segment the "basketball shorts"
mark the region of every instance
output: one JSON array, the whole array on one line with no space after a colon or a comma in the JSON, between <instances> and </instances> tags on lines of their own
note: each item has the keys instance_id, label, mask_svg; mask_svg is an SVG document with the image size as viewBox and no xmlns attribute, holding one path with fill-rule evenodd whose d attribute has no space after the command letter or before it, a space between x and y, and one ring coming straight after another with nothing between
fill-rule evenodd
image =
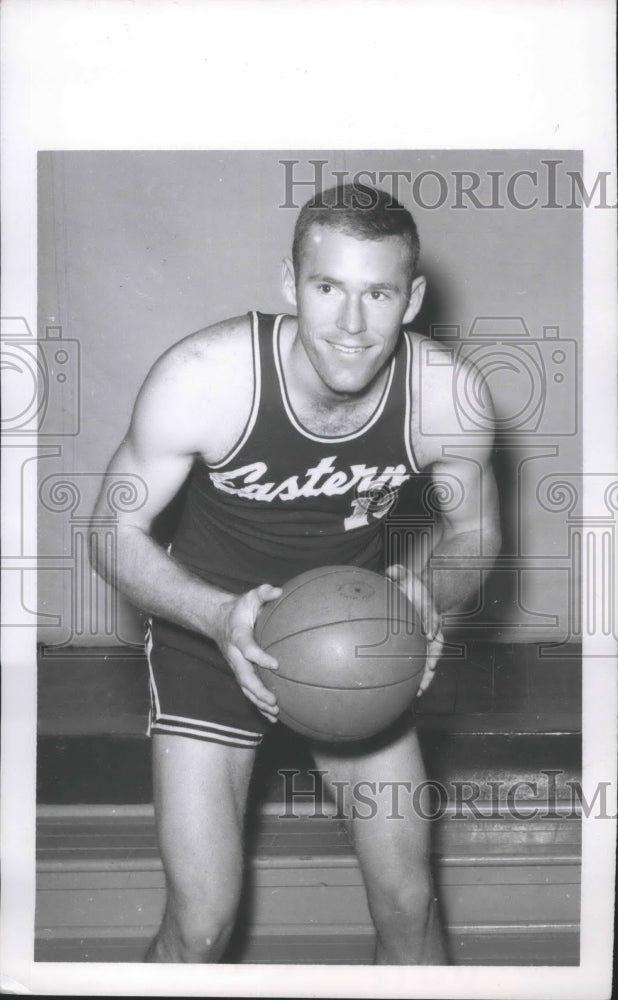
<instances>
[{"instance_id":1,"label":"basketball shorts","mask_svg":"<svg viewBox=\"0 0 618 1000\"><path fill-rule=\"evenodd\" d=\"M159 733L182 736L242 748L256 748L272 726L243 693L232 671L215 643L204 637L155 620L149 627L146 639L149 666L150 708L148 735Z\"/></svg>"}]
</instances>

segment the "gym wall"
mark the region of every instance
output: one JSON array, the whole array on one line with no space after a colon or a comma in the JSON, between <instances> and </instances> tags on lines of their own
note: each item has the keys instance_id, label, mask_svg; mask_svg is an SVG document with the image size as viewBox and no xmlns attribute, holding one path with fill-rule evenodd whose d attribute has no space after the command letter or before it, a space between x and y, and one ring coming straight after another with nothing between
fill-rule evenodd
<instances>
[{"instance_id":1,"label":"gym wall","mask_svg":"<svg viewBox=\"0 0 618 1000\"><path fill-rule=\"evenodd\" d=\"M48 368L46 416L38 465L39 585L38 608L40 642L55 645L112 645L141 642L144 618L98 579L88 565L85 530L106 465L126 431L136 393L154 360L178 339L212 322L256 308L266 312L286 310L279 286L281 258L289 252L296 210L285 206L291 180L313 179L320 159L326 184L334 181L332 171L406 171L414 178L428 171L414 191L404 177L398 195L413 211L420 231L428 294L414 328L456 345L467 340L486 362L501 430L495 452L504 533L503 562L494 573L483 575L482 597L465 621L508 637L562 641L574 635L568 607L578 600L578 570L573 541L581 470L582 254L582 210L568 207L572 188L566 170L581 171L580 153L555 151L181 152L44 152L39 159L39 336ZM471 183L456 174L476 173L483 179L476 198L491 207L480 208L457 188ZM559 161L555 190L547 191L547 160ZM295 186L291 193L299 205L313 193L310 186ZM33 461L23 467L24 489L37 472ZM478 419L472 394L462 421ZM531 171L520 176L509 197L505 187L516 171ZM113 545L113 517L105 528ZM392 174L380 185L393 191ZM130 491L115 502L131 503ZM574 491L564 500L564 482Z\"/></svg>"}]
</instances>

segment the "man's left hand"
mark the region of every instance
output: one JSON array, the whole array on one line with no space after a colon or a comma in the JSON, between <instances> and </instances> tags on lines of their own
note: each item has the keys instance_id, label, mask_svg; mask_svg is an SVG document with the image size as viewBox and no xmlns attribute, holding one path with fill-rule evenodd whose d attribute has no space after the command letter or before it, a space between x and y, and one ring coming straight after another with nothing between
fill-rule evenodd
<instances>
[{"instance_id":1,"label":"man's left hand","mask_svg":"<svg viewBox=\"0 0 618 1000\"><path fill-rule=\"evenodd\" d=\"M444 645L444 639L441 627L441 618L436 610L428 590L422 580L400 564L394 564L386 570L386 576L396 583L413 605L420 617L422 630L427 640L427 657L424 673L417 693L418 697L426 690L433 679Z\"/></svg>"}]
</instances>

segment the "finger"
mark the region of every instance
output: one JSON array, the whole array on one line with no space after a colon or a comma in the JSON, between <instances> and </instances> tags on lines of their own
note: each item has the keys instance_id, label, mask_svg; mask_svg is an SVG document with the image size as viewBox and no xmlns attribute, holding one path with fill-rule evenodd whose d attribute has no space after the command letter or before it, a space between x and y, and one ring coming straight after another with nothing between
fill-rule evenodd
<instances>
[{"instance_id":1,"label":"finger","mask_svg":"<svg viewBox=\"0 0 618 1000\"><path fill-rule=\"evenodd\" d=\"M282 589L279 587L274 587L268 584L263 584L256 588L250 592L257 600L257 611L265 603L279 598L282 594Z\"/></svg>"},{"instance_id":2,"label":"finger","mask_svg":"<svg viewBox=\"0 0 618 1000\"><path fill-rule=\"evenodd\" d=\"M407 576L405 568L402 564L391 564L385 572L385 576L399 585L401 580Z\"/></svg>"},{"instance_id":3,"label":"finger","mask_svg":"<svg viewBox=\"0 0 618 1000\"><path fill-rule=\"evenodd\" d=\"M408 570L401 564L394 564L386 570L386 576L399 586L402 591L411 602L418 613L421 621L421 629L430 642L434 639L440 624L440 617L437 613L430 596L428 589L421 579Z\"/></svg>"},{"instance_id":4,"label":"finger","mask_svg":"<svg viewBox=\"0 0 618 1000\"><path fill-rule=\"evenodd\" d=\"M245 659L251 663L264 668L272 670L277 670L279 665L276 659L261 648L255 641L252 636L242 638L240 642L236 641L237 646Z\"/></svg>"},{"instance_id":5,"label":"finger","mask_svg":"<svg viewBox=\"0 0 618 1000\"><path fill-rule=\"evenodd\" d=\"M435 637L428 645L428 655L436 664L440 657L441 657L445 642L443 634L440 628L438 628Z\"/></svg>"},{"instance_id":6,"label":"finger","mask_svg":"<svg viewBox=\"0 0 618 1000\"><path fill-rule=\"evenodd\" d=\"M428 589L421 580L417 578L414 585L415 591L414 602L420 612L422 630L426 637L429 643L434 642L440 627L441 621L440 617L436 610Z\"/></svg>"},{"instance_id":7,"label":"finger","mask_svg":"<svg viewBox=\"0 0 618 1000\"><path fill-rule=\"evenodd\" d=\"M247 688L241 685L241 690L246 698L251 701L264 717L266 717L271 723L275 723L278 719L279 710L277 706L273 707L264 703L254 696L254 694Z\"/></svg>"},{"instance_id":8,"label":"finger","mask_svg":"<svg viewBox=\"0 0 618 1000\"><path fill-rule=\"evenodd\" d=\"M424 672L418 691L418 695L422 694L427 688L434 678L436 669L441 656L444 644L444 639L442 633L438 631L436 639L428 645L427 659Z\"/></svg>"},{"instance_id":9,"label":"finger","mask_svg":"<svg viewBox=\"0 0 618 1000\"><path fill-rule=\"evenodd\" d=\"M442 653L444 642L441 633L439 632L435 639L428 644L426 668L430 670L435 670Z\"/></svg>"},{"instance_id":10,"label":"finger","mask_svg":"<svg viewBox=\"0 0 618 1000\"><path fill-rule=\"evenodd\" d=\"M263 684L250 662L246 660L237 648L233 647L229 650L228 658L233 669L237 680L242 689L259 708L271 711L278 711L275 695Z\"/></svg>"},{"instance_id":11,"label":"finger","mask_svg":"<svg viewBox=\"0 0 618 1000\"><path fill-rule=\"evenodd\" d=\"M235 626L232 630L230 636L230 642L231 648L235 648L239 650L244 659L250 663L273 670L278 669L278 661L258 645L254 638L252 628L245 623L242 623Z\"/></svg>"},{"instance_id":12,"label":"finger","mask_svg":"<svg viewBox=\"0 0 618 1000\"><path fill-rule=\"evenodd\" d=\"M417 697L420 697L427 689L431 683L435 675L434 671L426 671L420 684L417 693Z\"/></svg>"},{"instance_id":13,"label":"finger","mask_svg":"<svg viewBox=\"0 0 618 1000\"><path fill-rule=\"evenodd\" d=\"M421 695L425 691L431 683L435 675L435 664L433 667L428 663L425 668L417 693L417 697Z\"/></svg>"},{"instance_id":14,"label":"finger","mask_svg":"<svg viewBox=\"0 0 618 1000\"><path fill-rule=\"evenodd\" d=\"M420 592L414 583L420 583L402 564L394 564L386 570L385 575L395 584L396 584L406 597L413 605L415 610L419 610L419 603Z\"/></svg>"}]
</instances>

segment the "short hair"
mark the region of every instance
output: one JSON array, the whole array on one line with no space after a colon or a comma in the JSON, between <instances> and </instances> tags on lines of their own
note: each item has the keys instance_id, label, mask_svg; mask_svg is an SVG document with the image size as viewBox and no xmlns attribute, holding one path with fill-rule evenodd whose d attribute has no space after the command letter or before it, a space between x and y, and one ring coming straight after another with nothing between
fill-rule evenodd
<instances>
[{"instance_id":1,"label":"short hair","mask_svg":"<svg viewBox=\"0 0 618 1000\"><path fill-rule=\"evenodd\" d=\"M312 226L324 226L345 233L359 239L378 241L393 236L401 237L409 250L411 279L415 276L420 250L420 243L416 224L410 212L398 201L384 190L357 183L337 185L315 195L301 209L295 225L292 253L295 272L298 276L306 241Z\"/></svg>"}]
</instances>

